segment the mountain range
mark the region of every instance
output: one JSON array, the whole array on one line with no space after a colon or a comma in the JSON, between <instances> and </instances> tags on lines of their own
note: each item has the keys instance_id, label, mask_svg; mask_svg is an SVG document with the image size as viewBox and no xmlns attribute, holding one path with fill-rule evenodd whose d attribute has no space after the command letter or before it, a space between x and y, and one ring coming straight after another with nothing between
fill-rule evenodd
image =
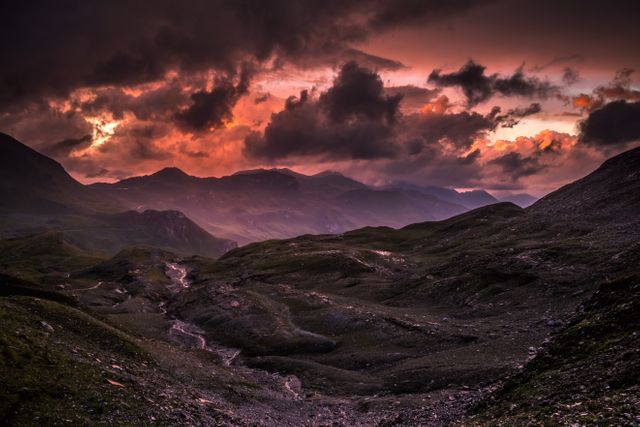
<instances>
[{"instance_id":1,"label":"mountain range","mask_svg":"<svg viewBox=\"0 0 640 427\"><path fill-rule=\"evenodd\" d=\"M243 171L219 178L201 178L190 176L176 168L167 168L153 174L126 179L112 184L101 183L90 185L94 189L99 190L131 209L169 209L181 211L212 234L244 244L261 240L288 238L306 234L339 233L365 226L381 226L400 227L419 221L444 219L471 209L498 202L496 198L482 190L462 192L440 187L414 185L399 183L380 188L369 186L338 173L329 171L309 176L286 169L262 169ZM522 199L526 203L531 203L530 199Z\"/></svg>"},{"instance_id":2,"label":"mountain range","mask_svg":"<svg viewBox=\"0 0 640 427\"><path fill-rule=\"evenodd\" d=\"M309 176L286 169L262 169L242 171L219 178L202 178L191 176L177 168L166 168L150 175L128 178L115 183L101 183L85 186L73 179L60 164L5 135L0 135L0 153L2 157L2 181L0 195L5 201L0 211L10 222L3 232L52 227L72 233L79 244L91 249L111 251L122 248L124 235L134 236L130 244L153 244L175 249L182 253L189 252L187 240L200 241L190 252L216 256L235 245L271 239L288 238L306 234L339 233L365 226L383 226L400 227L420 221L444 219L472 209L499 201L484 190L461 192L448 188L399 183L381 187L372 187L335 172L328 171ZM162 220L168 237L180 228L182 243L162 242L149 237L156 229L143 230L151 218ZM112 230L114 235L102 244L88 245L93 239L83 238L85 230L98 227ZM122 231L122 215L111 216L126 211L134 230ZM211 239L208 250L203 246L206 239L198 227L217 237L217 243ZM531 203L532 198L524 196L516 200L525 205ZM168 211L183 212L183 217ZM157 212L138 216L146 211ZM76 227L86 221L88 226Z\"/></svg>"}]
</instances>

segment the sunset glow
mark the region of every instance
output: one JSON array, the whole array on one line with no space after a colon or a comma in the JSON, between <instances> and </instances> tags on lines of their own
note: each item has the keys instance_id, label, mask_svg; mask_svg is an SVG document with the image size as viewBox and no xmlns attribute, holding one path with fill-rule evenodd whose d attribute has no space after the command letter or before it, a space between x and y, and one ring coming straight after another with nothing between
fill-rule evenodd
<instances>
[{"instance_id":1,"label":"sunset glow","mask_svg":"<svg viewBox=\"0 0 640 427\"><path fill-rule=\"evenodd\" d=\"M377 12L354 9L341 15L346 21L319 20L315 29L298 29L307 49L271 34L262 35L268 48L258 57L253 56L251 44L238 35L234 54L221 50L218 57L194 53L190 60L162 47L155 53L167 63L148 64L111 78L81 76L63 88L32 95L46 102L47 109L24 97L24 108L0 116L0 126L45 151L63 141L89 141L68 145L68 150L53 150L55 157L79 180L90 183L98 179L109 181L168 166L177 166L193 174L219 176L247 168L284 166L303 171L338 170L373 184L405 179L417 183L500 190L506 187L539 195L586 171L605 156L597 144L566 144L552 156L529 152L540 164L535 173L511 175L490 162L500 155L522 150L518 141L534 139L548 131L570 135L576 141L581 138L581 125L595 110L614 100L638 100L637 55L618 55L597 43L577 42L578 37L592 37L574 15L544 14L545 18L566 27L551 44L552 33L539 34L539 43L517 30L528 27L532 17L542 18L539 8L498 2L476 7L460 6L460 13L448 12L432 22L421 18L383 25L374 32L367 27ZM316 126L326 126L326 121L336 122L335 132L373 133L357 147L334 146L327 139L335 136L304 135ZM382 94L357 94L371 89L371 83L359 82L363 75L344 76L344 66L351 61L374 74L383 85ZM203 40L193 41L194 52L221 48L212 45L209 26L195 28ZM306 112L293 115L286 113L287 99L298 99L305 92ZM463 169L440 169L439 164L453 164L471 153L472 148L479 151ZM342 111L330 112L326 94L339 92ZM394 110L394 122L385 123L375 108ZM635 50L629 39L619 36L617 51ZM87 67L99 68L112 53L96 51L96 63ZM607 154L626 148L631 141L607 146ZM132 39L147 40L147 32L130 29ZM598 20L589 8L582 20ZM338 88L336 84L342 77L350 87ZM383 100L397 95L397 105ZM568 158L582 159L566 164ZM379 101L379 107L366 106Z\"/></svg>"}]
</instances>

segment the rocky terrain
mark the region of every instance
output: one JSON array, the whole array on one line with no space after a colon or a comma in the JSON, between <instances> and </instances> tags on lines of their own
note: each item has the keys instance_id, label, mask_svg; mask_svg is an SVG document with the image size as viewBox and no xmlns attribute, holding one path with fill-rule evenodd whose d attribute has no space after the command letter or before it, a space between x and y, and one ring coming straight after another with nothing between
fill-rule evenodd
<instances>
[{"instance_id":1,"label":"rocky terrain","mask_svg":"<svg viewBox=\"0 0 640 427\"><path fill-rule=\"evenodd\" d=\"M638 424L637 380L638 340L637 306L640 252L640 148L611 159L592 174L553 193L525 210L509 202L490 205L441 221L417 223L403 228L369 227L334 235L311 235L251 244L232 250L217 259L177 253L169 248L128 247L113 255L86 249L65 233L52 231L0 241L0 318L0 375L5 386L0 392L0 418L11 425L116 424L257 425L399 425Z\"/></svg>"},{"instance_id":2,"label":"rocky terrain","mask_svg":"<svg viewBox=\"0 0 640 427\"><path fill-rule=\"evenodd\" d=\"M638 373L640 369L640 324L637 314L640 309L640 277L634 275L601 285L591 298L581 305L565 327L540 348L536 349L531 361L522 371L507 380L493 393L488 395L474 410L478 412L467 419L471 423L495 425L497 419L502 425L549 424L576 425L636 425L640 423L640 388L638 382Z\"/></svg>"}]
</instances>

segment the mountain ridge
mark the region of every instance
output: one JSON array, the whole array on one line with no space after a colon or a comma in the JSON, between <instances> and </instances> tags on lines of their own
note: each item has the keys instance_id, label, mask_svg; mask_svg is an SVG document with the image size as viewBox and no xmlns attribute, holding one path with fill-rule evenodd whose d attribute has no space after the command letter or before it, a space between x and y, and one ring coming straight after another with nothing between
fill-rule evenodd
<instances>
[{"instance_id":1,"label":"mountain ridge","mask_svg":"<svg viewBox=\"0 0 640 427\"><path fill-rule=\"evenodd\" d=\"M457 202L413 187L402 188L372 187L334 171L327 171L312 175L306 175L287 169L272 168L240 171L228 176L203 178L164 169L154 174L129 178L115 183L92 184L92 187L106 192L109 196L117 198L132 209L180 209L211 233L237 241L242 244L274 238L288 238L303 234L338 233L368 225L400 227L418 221L443 219L460 213L470 208L498 202L485 191L459 192L441 188L440 193L450 192L457 197ZM169 177L175 175L176 179L159 180L158 176ZM463 199L468 200L467 206L457 203Z\"/></svg>"}]
</instances>

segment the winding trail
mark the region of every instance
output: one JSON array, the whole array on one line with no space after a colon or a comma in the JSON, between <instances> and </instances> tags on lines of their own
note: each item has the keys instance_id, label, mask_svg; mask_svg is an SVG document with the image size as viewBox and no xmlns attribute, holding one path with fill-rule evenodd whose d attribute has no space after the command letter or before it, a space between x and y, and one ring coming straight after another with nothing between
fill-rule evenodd
<instances>
[{"instance_id":1,"label":"winding trail","mask_svg":"<svg viewBox=\"0 0 640 427\"><path fill-rule=\"evenodd\" d=\"M225 357L223 362L224 364L224 366L231 366L232 363L235 359L241 352L241 350L234 350L236 351L232 351L231 354Z\"/></svg>"},{"instance_id":2,"label":"winding trail","mask_svg":"<svg viewBox=\"0 0 640 427\"><path fill-rule=\"evenodd\" d=\"M65 292L72 292L87 291L91 290L96 289L101 286L104 282L103 281L99 281L97 284L91 287L78 289L67 289L62 291Z\"/></svg>"},{"instance_id":3,"label":"winding trail","mask_svg":"<svg viewBox=\"0 0 640 427\"><path fill-rule=\"evenodd\" d=\"M295 384L298 389L300 385L299 379L295 376L291 375L287 376L284 382L283 387L286 391L293 395L294 400L300 400L301 398L299 393L292 388L292 384Z\"/></svg>"},{"instance_id":4,"label":"winding trail","mask_svg":"<svg viewBox=\"0 0 640 427\"><path fill-rule=\"evenodd\" d=\"M167 274L172 281L180 288L185 289L190 286L189 282L187 279L187 269L177 263L171 263L167 262L166 265L168 269Z\"/></svg>"},{"instance_id":5,"label":"winding trail","mask_svg":"<svg viewBox=\"0 0 640 427\"><path fill-rule=\"evenodd\" d=\"M217 354L220 358L224 366L231 366L232 362L240 355L241 350L222 346L212 343L207 343L203 335L204 331L200 330L197 326L177 319L173 319L169 331L169 336L174 340L188 347L208 351ZM188 273L187 268L182 266L178 263L170 263L165 263L167 268L166 273L173 283L173 292L177 293L190 287L190 284L187 278ZM158 305L161 314L167 315L166 302L165 300Z\"/></svg>"},{"instance_id":6,"label":"winding trail","mask_svg":"<svg viewBox=\"0 0 640 427\"><path fill-rule=\"evenodd\" d=\"M195 348L200 349L207 350L206 341L203 336L193 331L193 327L187 323L183 322L179 320L174 320L172 325L168 333L181 342L185 341L192 341Z\"/></svg>"}]
</instances>

